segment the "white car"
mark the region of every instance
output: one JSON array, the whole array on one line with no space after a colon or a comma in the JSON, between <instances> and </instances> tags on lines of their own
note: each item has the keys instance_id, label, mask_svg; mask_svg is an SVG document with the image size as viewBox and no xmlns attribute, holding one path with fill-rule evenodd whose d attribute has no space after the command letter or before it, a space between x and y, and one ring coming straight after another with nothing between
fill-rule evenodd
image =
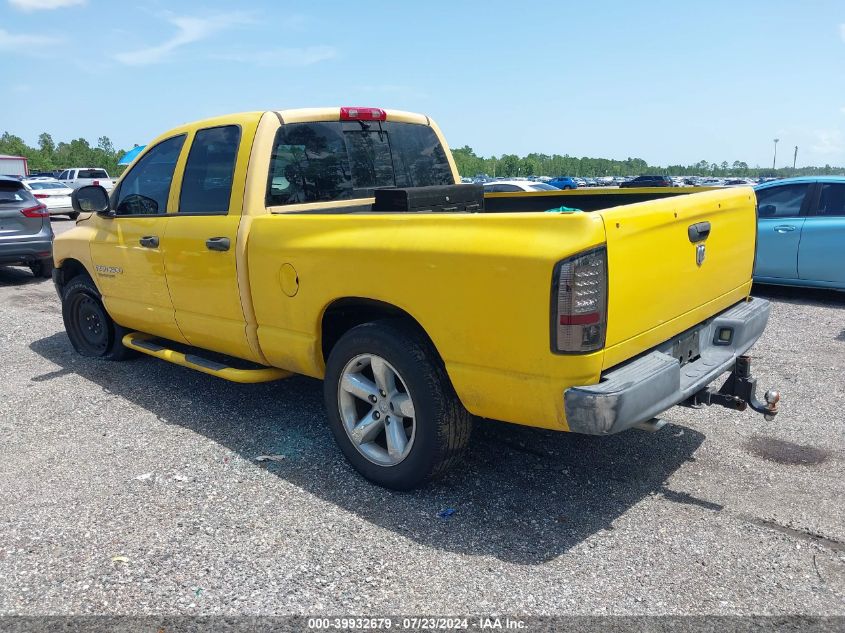
<instances>
[{"instance_id":1,"label":"white car","mask_svg":"<svg viewBox=\"0 0 845 633\"><path fill-rule=\"evenodd\" d=\"M84 186L93 185L98 185L104 187L108 192L112 189L113 183L107 172L103 169L99 168L72 168L63 171L58 177L58 180L67 185L73 189L78 189Z\"/></svg>"},{"instance_id":2,"label":"white car","mask_svg":"<svg viewBox=\"0 0 845 633\"><path fill-rule=\"evenodd\" d=\"M526 180L500 180L488 182L483 184L484 192L489 193L518 192L553 191L559 191L559 189L545 183Z\"/></svg>"},{"instance_id":3,"label":"white car","mask_svg":"<svg viewBox=\"0 0 845 633\"><path fill-rule=\"evenodd\" d=\"M73 211L71 197L73 189L54 178L36 177L38 178L23 179L22 183L26 189L33 193L34 197L46 206L50 215L66 215L72 219L76 219L80 213Z\"/></svg>"}]
</instances>

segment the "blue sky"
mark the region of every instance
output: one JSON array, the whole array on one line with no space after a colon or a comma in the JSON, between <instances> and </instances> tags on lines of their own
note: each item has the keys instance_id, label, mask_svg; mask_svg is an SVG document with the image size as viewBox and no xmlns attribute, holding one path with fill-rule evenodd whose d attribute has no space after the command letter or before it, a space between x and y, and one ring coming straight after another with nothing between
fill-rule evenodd
<instances>
[{"instance_id":1,"label":"blue sky","mask_svg":"<svg viewBox=\"0 0 845 633\"><path fill-rule=\"evenodd\" d=\"M638 156L654 164L744 160L751 165L771 165L773 138L779 137L778 166L791 164L793 146L799 145L798 164L845 164L845 3L841 0L757 0L553 2L471 1L266 2L127 0L0 0L0 127L34 144L40 131L48 131L57 140L108 135L118 147L131 147L183 122L233 111L328 105L382 106L424 112L437 119L452 146L470 145L481 154L541 152L619 158Z\"/></svg>"}]
</instances>

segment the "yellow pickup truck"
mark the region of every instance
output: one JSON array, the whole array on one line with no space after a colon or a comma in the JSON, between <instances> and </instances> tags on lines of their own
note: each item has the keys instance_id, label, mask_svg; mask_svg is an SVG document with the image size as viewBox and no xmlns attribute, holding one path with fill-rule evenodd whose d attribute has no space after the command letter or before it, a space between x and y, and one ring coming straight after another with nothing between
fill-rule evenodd
<instances>
[{"instance_id":1,"label":"yellow pickup truck","mask_svg":"<svg viewBox=\"0 0 845 633\"><path fill-rule=\"evenodd\" d=\"M770 313L767 301L749 297L756 237L755 196L750 188L729 189L616 206L609 192L605 209L586 212L513 210L487 211L479 186L461 185L453 159L435 122L423 115L381 109L344 107L241 113L175 127L148 145L109 193L95 185L75 190L72 204L82 214L74 228L54 240L55 281L70 342L81 355L117 361L139 352L238 383L277 380L295 373L323 379L328 423L344 455L364 477L395 490L417 487L453 466L467 444L475 417L578 433L610 434L634 427L654 430L662 424L657 416L677 403L752 408L771 419L777 411L776 391L757 401L746 352L762 333ZM720 390L708 386L725 372L732 372ZM525 206L563 206L554 197Z\"/></svg>"}]
</instances>

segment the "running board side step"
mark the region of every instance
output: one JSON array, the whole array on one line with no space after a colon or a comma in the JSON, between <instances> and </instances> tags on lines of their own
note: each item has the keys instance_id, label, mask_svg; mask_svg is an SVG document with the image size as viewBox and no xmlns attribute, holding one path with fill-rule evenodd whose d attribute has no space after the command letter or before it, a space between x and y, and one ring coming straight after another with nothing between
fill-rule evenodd
<instances>
[{"instance_id":1,"label":"running board side step","mask_svg":"<svg viewBox=\"0 0 845 633\"><path fill-rule=\"evenodd\" d=\"M181 352L165 347L153 336L138 332L133 332L124 336L122 341L125 346L144 354L178 365L233 382L245 384L265 382L283 379L292 376L292 372L270 367L263 367L259 369L238 369L219 362L210 360L195 354Z\"/></svg>"}]
</instances>

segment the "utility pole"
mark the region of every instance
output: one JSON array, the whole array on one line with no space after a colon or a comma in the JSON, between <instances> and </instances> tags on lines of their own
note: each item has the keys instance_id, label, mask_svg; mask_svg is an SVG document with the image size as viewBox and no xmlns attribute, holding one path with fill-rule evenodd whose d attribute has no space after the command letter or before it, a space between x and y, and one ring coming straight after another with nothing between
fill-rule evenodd
<instances>
[{"instance_id":1,"label":"utility pole","mask_svg":"<svg viewBox=\"0 0 845 633\"><path fill-rule=\"evenodd\" d=\"M778 143L780 139L778 138L774 138L773 140L774 144L774 148L773 167L773 172L776 168L776 159L777 143Z\"/></svg>"},{"instance_id":2,"label":"utility pole","mask_svg":"<svg viewBox=\"0 0 845 633\"><path fill-rule=\"evenodd\" d=\"M798 150L798 146L796 145L794 149L793 169L794 172L796 168L797 156Z\"/></svg>"}]
</instances>

